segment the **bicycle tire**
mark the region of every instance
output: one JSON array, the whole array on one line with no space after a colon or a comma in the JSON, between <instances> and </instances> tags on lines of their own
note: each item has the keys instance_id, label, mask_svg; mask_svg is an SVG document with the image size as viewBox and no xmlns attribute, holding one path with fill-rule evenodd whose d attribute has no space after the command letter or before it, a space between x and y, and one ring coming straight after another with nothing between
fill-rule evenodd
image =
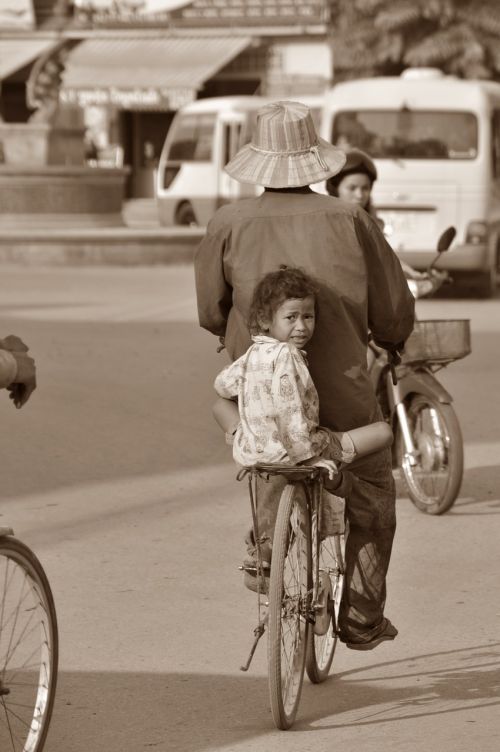
<instances>
[{"instance_id":1,"label":"bicycle tire","mask_svg":"<svg viewBox=\"0 0 500 752\"><path fill-rule=\"evenodd\" d=\"M27 545L12 536L0 537L0 749L4 752L41 752L44 746L53 709L56 689L58 662L58 633L56 613L50 585L40 561Z\"/></svg>"},{"instance_id":2,"label":"bicycle tire","mask_svg":"<svg viewBox=\"0 0 500 752\"><path fill-rule=\"evenodd\" d=\"M315 684L324 682L328 677L334 657L337 641L337 631L338 613L343 587L345 572L344 558L342 548L342 535L336 535L323 539L319 545L319 561L320 579L322 571L329 580L328 590L326 596L320 596L320 600L324 600L323 606L326 610L328 624L325 631L322 626L321 634L317 634L315 628L309 628L306 664L306 672L311 682ZM321 614L317 614L316 619L325 617ZM314 569L314 553L313 555L313 571Z\"/></svg>"},{"instance_id":3,"label":"bicycle tire","mask_svg":"<svg viewBox=\"0 0 500 752\"><path fill-rule=\"evenodd\" d=\"M463 478L463 440L459 422L451 405L423 395L414 395L407 407L408 421L419 459L415 467L403 461L404 452L401 434L398 441L399 450L398 463L401 467L407 490L412 503L422 512L433 515L439 515L449 510L458 496ZM435 418L440 426L437 432L430 418L424 423L422 416L426 409L432 418L431 411L435 411Z\"/></svg>"},{"instance_id":4,"label":"bicycle tire","mask_svg":"<svg viewBox=\"0 0 500 752\"><path fill-rule=\"evenodd\" d=\"M283 491L280 500L274 536L269 591L268 653L270 705L275 725L282 730L290 728L295 719L300 699L305 667L310 602L311 554L310 524L305 492L301 484L288 484Z\"/></svg>"}]
</instances>

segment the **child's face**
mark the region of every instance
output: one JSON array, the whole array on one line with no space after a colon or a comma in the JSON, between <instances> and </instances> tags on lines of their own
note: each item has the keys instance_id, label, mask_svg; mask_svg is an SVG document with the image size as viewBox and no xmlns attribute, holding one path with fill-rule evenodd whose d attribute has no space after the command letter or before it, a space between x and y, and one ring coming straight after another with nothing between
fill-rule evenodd
<instances>
[{"instance_id":1,"label":"child's face","mask_svg":"<svg viewBox=\"0 0 500 752\"><path fill-rule=\"evenodd\" d=\"M302 299L288 299L283 302L275 312L271 321L268 325L268 331L270 336L282 342L290 342L294 344L299 348L303 348L310 339L314 331L315 323L315 301L313 295Z\"/></svg>"},{"instance_id":2,"label":"child's face","mask_svg":"<svg viewBox=\"0 0 500 752\"><path fill-rule=\"evenodd\" d=\"M369 176L363 173L355 173L346 176L340 183L338 187L338 197L347 202L356 204L364 208L366 207L370 198L371 190L372 185Z\"/></svg>"}]
</instances>

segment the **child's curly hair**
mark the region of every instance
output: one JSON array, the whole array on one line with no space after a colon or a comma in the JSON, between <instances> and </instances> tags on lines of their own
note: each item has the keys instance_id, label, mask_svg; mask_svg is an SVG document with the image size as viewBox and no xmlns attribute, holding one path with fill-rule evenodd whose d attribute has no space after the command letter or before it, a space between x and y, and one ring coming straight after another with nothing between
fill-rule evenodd
<instances>
[{"instance_id":1,"label":"child's curly hair","mask_svg":"<svg viewBox=\"0 0 500 752\"><path fill-rule=\"evenodd\" d=\"M300 268L281 265L278 271L268 273L261 278L254 290L247 321L250 334L258 334L262 332L261 321L271 321L276 310L288 299L302 299L308 297L314 297L315 305L318 292L318 287L313 279Z\"/></svg>"}]
</instances>

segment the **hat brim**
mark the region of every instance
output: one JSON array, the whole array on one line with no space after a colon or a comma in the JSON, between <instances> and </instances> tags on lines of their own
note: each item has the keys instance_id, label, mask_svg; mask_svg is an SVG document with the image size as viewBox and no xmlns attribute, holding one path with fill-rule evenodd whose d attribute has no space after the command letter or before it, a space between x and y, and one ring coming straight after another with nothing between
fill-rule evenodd
<instances>
[{"instance_id":1,"label":"hat brim","mask_svg":"<svg viewBox=\"0 0 500 752\"><path fill-rule=\"evenodd\" d=\"M345 153L322 138L318 138L318 147L299 154L289 154L266 152L257 149L250 143L241 148L235 156L224 168L229 175L240 182L271 188L302 187L323 181L337 174L345 164L346 158Z\"/></svg>"}]
</instances>

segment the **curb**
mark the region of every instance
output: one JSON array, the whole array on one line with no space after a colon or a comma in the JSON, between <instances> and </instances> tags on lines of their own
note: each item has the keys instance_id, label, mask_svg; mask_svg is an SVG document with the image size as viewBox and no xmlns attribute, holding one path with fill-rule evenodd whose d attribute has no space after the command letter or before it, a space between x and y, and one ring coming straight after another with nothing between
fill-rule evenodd
<instances>
[{"instance_id":1,"label":"curb","mask_svg":"<svg viewBox=\"0 0 500 752\"><path fill-rule=\"evenodd\" d=\"M145 265L163 265L185 263L192 263L196 249L205 232L204 228L165 228L161 229L131 228L122 226L110 228L50 229L0 230L0 263L26 265L118 265L122 266Z\"/></svg>"}]
</instances>

